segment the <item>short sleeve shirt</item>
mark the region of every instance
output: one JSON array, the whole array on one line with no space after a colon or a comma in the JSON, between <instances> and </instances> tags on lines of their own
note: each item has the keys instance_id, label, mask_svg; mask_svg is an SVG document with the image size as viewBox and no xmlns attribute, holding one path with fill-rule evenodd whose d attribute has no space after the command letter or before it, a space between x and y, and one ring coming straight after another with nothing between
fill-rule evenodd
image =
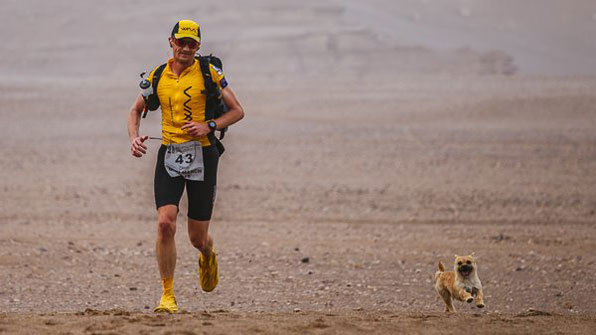
<instances>
[{"instance_id":1,"label":"short sleeve shirt","mask_svg":"<svg viewBox=\"0 0 596 335\"><path fill-rule=\"evenodd\" d=\"M159 80L157 92L161 107L162 115L162 143L167 145L173 143L183 143L191 141L199 141L203 147L211 144L206 136L195 138L180 128L188 121L205 122L210 121L205 119L206 94L204 81L199 62L195 59L194 63L183 71L180 76L176 76L172 71L170 67L174 59L169 59ZM221 91L228 86L225 76L222 70L210 64L210 71L213 80ZM152 82L155 69L149 75L148 80Z\"/></svg>"}]
</instances>

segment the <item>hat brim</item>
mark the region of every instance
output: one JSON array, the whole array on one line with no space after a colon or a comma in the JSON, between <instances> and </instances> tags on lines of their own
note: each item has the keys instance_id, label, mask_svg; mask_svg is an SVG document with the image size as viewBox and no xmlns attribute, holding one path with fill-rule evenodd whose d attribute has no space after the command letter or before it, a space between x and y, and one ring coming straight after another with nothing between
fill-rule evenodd
<instances>
[{"instance_id":1,"label":"hat brim","mask_svg":"<svg viewBox=\"0 0 596 335\"><path fill-rule=\"evenodd\" d=\"M201 42L199 37L195 35L187 34L174 34L174 36L176 39L189 38L190 38L198 42L199 43Z\"/></svg>"}]
</instances>

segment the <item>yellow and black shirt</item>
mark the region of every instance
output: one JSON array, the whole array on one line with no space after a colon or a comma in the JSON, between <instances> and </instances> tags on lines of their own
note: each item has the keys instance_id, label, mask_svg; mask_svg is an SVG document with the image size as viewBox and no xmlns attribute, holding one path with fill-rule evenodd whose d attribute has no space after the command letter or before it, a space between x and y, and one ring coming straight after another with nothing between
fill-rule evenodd
<instances>
[{"instance_id":1,"label":"yellow and black shirt","mask_svg":"<svg viewBox=\"0 0 596 335\"><path fill-rule=\"evenodd\" d=\"M168 60L160 78L157 90L162 112L162 143L166 145L174 143L183 143L195 140L201 143L202 146L208 146L211 144L207 136L195 138L180 128L188 121L206 122L205 115L206 98L204 81L199 62L195 59L194 63L177 76L171 70L173 58ZM210 64L210 70L212 79L221 90L227 86L223 71ZM148 80L152 82L155 69L149 75Z\"/></svg>"}]
</instances>

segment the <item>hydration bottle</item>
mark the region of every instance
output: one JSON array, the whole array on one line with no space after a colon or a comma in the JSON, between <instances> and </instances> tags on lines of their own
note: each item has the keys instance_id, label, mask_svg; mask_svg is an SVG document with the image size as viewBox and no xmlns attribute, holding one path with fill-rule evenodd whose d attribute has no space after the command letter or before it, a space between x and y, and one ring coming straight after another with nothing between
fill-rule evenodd
<instances>
[{"instance_id":1,"label":"hydration bottle","mask_svg":"<svg viewBox=\"0 0 596 335\"><path fill-rule=\"evenodd\" d=\"M147 114L148 110L147 106L149 102L148 103L149 98L153 93L153 87L150 81L147 79L146 72L144 72L140 74L140 75L142 79L139 85L141 90L141 94L145 102L145 107L141 118L145 118Z\"/></svg>"},{"instance_id":2,"label":"hydration bottle","mask_svg":"<svg viewBox=\"0 0 596 335\"><path fill-rule=\"evenodd\" d=\"M141 94L146 102L148 98L153 92L153 88L151 82L147 79L146 72L144 72L140 75L142 79L139 85L141 90Z\"/></svg>"}]
</instances>

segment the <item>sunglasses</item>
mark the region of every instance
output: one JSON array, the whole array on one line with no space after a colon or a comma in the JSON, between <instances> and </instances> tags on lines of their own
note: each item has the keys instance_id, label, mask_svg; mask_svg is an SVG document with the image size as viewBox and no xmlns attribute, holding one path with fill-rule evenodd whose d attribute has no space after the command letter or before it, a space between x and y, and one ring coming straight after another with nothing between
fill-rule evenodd
<instances>
[{"instance_id":1,"label":"sunglasses","mask_svg":"<svg viewBox=\"0 0 596 335\"><path fill-rule=\"evenodd\" d=\"M190 49L194 49L198 47L199 43L195 40L188 38L179 39L173 38L174 42L178 47L182 47L189 46Z\"/></svg>"}]
</instances>

